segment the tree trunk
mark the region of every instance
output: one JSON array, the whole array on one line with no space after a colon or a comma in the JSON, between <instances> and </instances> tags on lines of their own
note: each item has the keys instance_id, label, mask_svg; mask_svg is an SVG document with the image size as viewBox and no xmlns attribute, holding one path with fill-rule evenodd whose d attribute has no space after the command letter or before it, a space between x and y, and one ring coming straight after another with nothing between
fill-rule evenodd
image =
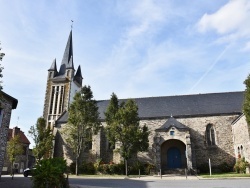
<instances>
[{"instance_id":1,"label":"tree trunk","mask_svg":"<svg viewBox=\"0 0 250 188\"><path fill-rule=\"evenodd\" d=\"M12 162L11 165L11 169L12 181L14 177L14 171L13 166L14 162Z\"/></svg>"},{"instance_id":2,"label":"tree trunk","mask_svg":"<svg viewBox=\"0 0 250 188\"><path fill-rule=\"evenodd\" d=\"M126 176L128 176L128 172L127 159L125 159L125 168Z\"/></svg>"},{"instance_id":3,"label":"tree trunk","mask_svg":"<svg viewBox=\"0 0 250 188\"><path fill-rule=\"evenodd\" d=\"M75 175L78 176L78 157L76 157L76 162L75 171Z\"/></svg>"}]
</instances>

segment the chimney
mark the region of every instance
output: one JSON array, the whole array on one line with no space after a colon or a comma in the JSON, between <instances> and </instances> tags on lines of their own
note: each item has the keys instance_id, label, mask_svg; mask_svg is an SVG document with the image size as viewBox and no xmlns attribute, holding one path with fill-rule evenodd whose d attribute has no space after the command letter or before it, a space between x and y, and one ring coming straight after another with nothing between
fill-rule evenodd
<instances>
[{"instance_id":1,"label":"chimney","mask_svg":"<svg viewBox=\"0 0 250 188\"><path fill-rule=\"evenodd\" d=\"M14 127L12 132L12 136L14 139L14 136L18 135L20 132L20 128L16 127Z\"/></svg>"}]
</instances>

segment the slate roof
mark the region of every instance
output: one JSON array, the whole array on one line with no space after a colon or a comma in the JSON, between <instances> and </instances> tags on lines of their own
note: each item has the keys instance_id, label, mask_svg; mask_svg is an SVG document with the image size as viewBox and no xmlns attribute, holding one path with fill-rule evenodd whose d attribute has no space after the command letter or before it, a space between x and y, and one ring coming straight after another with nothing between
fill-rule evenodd
<instances>
[{"instance_id":1,"label":"slate roof","mask_svg":"<svg viewBox=\"0 0 250 188\"><path fill-rule=\"evenodd\" d=\"M164 118L172 116L176 117L174 118L183 117L206 116L228 114L241 114L244 97L244 92L227 92L225 93L218 93L200 94L190 95L168 96L159 97L139 98L134 98L137 104L139 109L139 115L140 119L147 119ZM105 116L104 117L104 112L105 112L109 102L107 99L102 101L98 101L98 105L101 119L104 120ZM126 101L124 100L118 100L121 101Z\"/></svg>"},{"instance_id":2,"label":"slate roof","mask_svg":"<svg viewBox=\"0 0 250 188\"><path fill-rule=\"evenodd\" d=\"M179 122L173 117L171 116L160 128L156 129L157 132L166 131L170 129L172 127L174 127L180 130L188 130L189 128L183 124Z\"/></svg>"},{"instance_id":3,"label":"slate roof","mask_svg":"<svg viewBox=\"0 0 250 188\"><path fill-rule=\"evenodd\" d=\"M60 68L58 75L64 75L66 71L66 69L74 69L73 58L73 48L72 33L72 29L70 33L70 34L68 38L68 39L64 53Z\"/></svg>"},{"instance_id":4,"label":"slate roof","mask_svg":"<svg viewBox=\"0 0 250 188\"><path fill-rule=\"evenodd\" d=\"M205 94L186 95L172 96L153 97L143 98L134 98L137 104L139 109L138 111L140 119L145 119L168 118L172 116L176 118L185 117L196 117L218 115L226 115L235 114L240 115L242 112L242 108L244 97L244 92L240 91L240 92L213 93ZM103 121L105 118L104 113L106 110L110 100L101 100L96 102L99 108L100 118ZM68 117L67 113L64 113L59 122L66 122ZM128 100L126 99L121 99L120 102Z\"/></svg>"},{"instance_id":5,"label":"slate roof","mask_svg":"<svg viewBox=\"0 0 250 188\"><path fill-rule=\"evenodd\" d=\"M81 69L80 65L79 65L76 73L74 77L74 81L75 81L81 85L82 85L82 81L83 77L82 76Z\"/></svg>"}]
</instances>

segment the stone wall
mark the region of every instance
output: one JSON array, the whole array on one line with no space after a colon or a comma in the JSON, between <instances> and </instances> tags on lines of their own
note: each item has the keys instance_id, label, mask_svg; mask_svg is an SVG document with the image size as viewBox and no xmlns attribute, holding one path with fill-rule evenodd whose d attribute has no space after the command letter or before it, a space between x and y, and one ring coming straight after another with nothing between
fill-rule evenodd
<instances>
[{"instance_id":1,"label":"stone wall","mask_svg":"<svg viewBox=\"0 0 250 188\"><path fill-rule=\"evenodd\" d=\"M149 139L149 147L148 152L139 152L137 158L142 161L147 162L154 164L159 168L161 168L162 159L161 148L162 144L169 140L178 140L182 142L186 146L188 158L187 163L188 168L199 168L205 164L207 164L210 157L210 159L213 167L216 167L220 165L224 162L228 163L229 165L233 166L235 162L235 158L233 138L232 128L231 124L237 117L237 115L224 115L219 116L198 117L182 118L176 118L176 120L185 125L190 129L187 131L180 131L176 129L176 132L174 136L170 136L169 132L156 133L155 130L161 127L168 119L144 120L139 121L142 127L145 123L148 127L150 132ZM108 148L108 141L105 135L103 129L99 134L94 137L93 142L93 148L91 153L92 157L91 159L98 158L102 158L103 161L107 162L112 161L116 163L122 161L119 155ZM205 138L206 125L212 124L215 130L215 135L216 145L212 146L207 145ZM84 159L90 160L90 152L89 154L85 154ZM160 138L159 144L156 146L156 138ZM105 123L101 124L105 127Z\"/></svg>"},{"instance_id":2,"label":"stone wall","mask_svg":"<svg viewBox=\"0 0 250 188\"><path fill-rule=\"evenodd\" d=\"M233 137L231 124L235 118L236 119L237 115L226 115L224 116L211 116L205 117L183 118L178 118L176 120L189 127L191 146L192 160L192 164L193 168L198 167L208 162L209 157L213 166L217 166L226 161L231 167L235 162L233 144ZM158 120L142 120L140 123L141 125L146 124L150 130L149 141L149 151L143 154L139 154L140 158L147 158L149 162L156 163L154 155L154 138L156 134L154 130L158 128L164 124L168 119L160 119ZM215 127L216 145L214 146L208 146L205 141L205 133L207 124L211 124ZM186 138L187 134L179 135L174 138L180 140L186 144ZM169 139L161 135L163 142Z\"/></svg>"},{"instance_id":3,"label":"stone wall","mask_svg":"<svg viewBox=\"0 0 250 188\"><path fill-rule=\"evenodd\" d=\"M49 76L48 76L47 80L46 89L44 103L43 113L43 117L47 120L48 116L48 112L50 103L49 104L50 100L51 86L52 86L51 83Z\"/></svg>"},{"instance_id":4,"label":"stone wall","mask_svg":"<svg viewBox=\"0 0 250 188\"><path fill-rule=\"evenodd\" d=\"M250 161L250 134L249 136L250 130L250 126L247 125L246 119L244 115L243 115L240 117L233 123L232 128L234 136L234 154L236 158L241 157L245 157L245 158L249 163Z\"/></svg>"},{"instance_id":5,"label":"stone wall","mask_svg":"<svg viewBox=\"0 0 250 188\"><path fill-rule=\"evenodd\" d=\"M0 125L0 177L1 175L1 174L4 162L5 153L6 151L7 141L9 126L11 116L12 108L12 101L7 100L2 94L0 103L1 107L1 114L3 114L2 121Z\"/></svg>"}]
</instances>

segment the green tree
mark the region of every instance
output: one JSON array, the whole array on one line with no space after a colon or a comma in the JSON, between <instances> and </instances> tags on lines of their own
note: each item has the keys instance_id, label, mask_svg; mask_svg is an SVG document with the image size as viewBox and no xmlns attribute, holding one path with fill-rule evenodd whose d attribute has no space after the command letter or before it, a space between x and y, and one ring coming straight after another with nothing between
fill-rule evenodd
<instances>
[{"instance_id":1,"label":"green tree","mask_svg":"<svg viewBox=\"0 0 250 188\"><path fill-rule=\"evenodd\" d=\"M67 166L66 162L67 161L62 158L51 158L47 159L43 159L38 162L35 169L33 169L32 178L31 178L33 182L32 187L35 188L69 188L68 180L65 176L67 170Z\"/></svg>"},{"instance_id":2,"label":"green tree","mask_svg":"<svg viewBox=\"0 0 250 188\"><path fill-rule=\"evenodd\" d=\"M245 115L247 123L248 123L249 126L250 124L250 76L249 74L247 78L244 82L244 83L246 86L245 93L245 97L243 107L243 111Z\"/></svg>"},{"instance_id":3,"label":"green tree","mask_svg":"<svg viewBox=\"0 0 250 188\"><path fill-rule=\"evenodd\" d=\"M24 152L22 143L20 141L20 137L19 135L15 135L15 136L11 138L7 145L7 152L8 158L11 164L11 168L12 180L14 176L13 167L14 163L16 159L19 155L23 154L23 152Z\"/></svg>"},{"instance_id":4,"label":"green tree","mask_svg":"<svg viewBox=\"0 0 250 188\"><path fill-rule=\"evenodd\" d=\"M97 133L100 128L99 114L98 109L96 102L93 98L93 95L90 86L84 86L80 91L75 94L74 99L71 105L70 105L68 113L69 113L68 122L64 128L62 132L66 141L67 145L71 148L73 153L76 165L75 174L78 175L78 170L80 162L79 158L83 152L88 146L92 141L92 136Z\"/></svg>"},{"instance_id":5,"label":"green tree","mask_svg":"<svg viewBox=\"0 0 250 188\"><path fill-rule=\"evenodd\" d=\"M148 142L149 131L146 125L140 127L140 121L138 115L138 108L134 100L126 100L128 102L119 104L117 96L113 93L108 107L105 113L106 121L107 125L106 127L106 131L108 139L113 145L117 142L120 143L120 147L116 149L120 154L123 158L125 162L126 175L128 175L127 170L127 160L131 158L135 154L139 152L146 151L149 145Z\"/></svg>"},{"instance_id":6,"label":"green tree","mask_svg":"<svg viewBox=\"0 0 250 188\"><path fill-rule=\"evenodd\" d=\"M0 77L1 79L3 77L2 72L3 68L0 63ZM5 55L5 53L2 53L0 52L0 61L2 61L2 59ZM2 89L2 84L1 86L2 82L2 79L0 82L0 92ZM1 51L2 48L0 46L0 51ZM0 44L1 46L1 42Z\"/></svg>"},{"instance_id":7,"label":"green tree","mask_svg":"<svg viewBox=\"0 0 250 188\"><path fill-rule=\"evenodd\" d=\"M43 158L45 159L51 157L51 152L53 145L53 139L54 137L52 131L50 127L46 127L46 122L44 118L42 117L41 117L37 119L37 122L35 126L34 125L30 127L29 134L32 138L34 142L35 146L34 145L33 152L35 157L37 161L39 161Z\"/></svg>"}]
</instances>

